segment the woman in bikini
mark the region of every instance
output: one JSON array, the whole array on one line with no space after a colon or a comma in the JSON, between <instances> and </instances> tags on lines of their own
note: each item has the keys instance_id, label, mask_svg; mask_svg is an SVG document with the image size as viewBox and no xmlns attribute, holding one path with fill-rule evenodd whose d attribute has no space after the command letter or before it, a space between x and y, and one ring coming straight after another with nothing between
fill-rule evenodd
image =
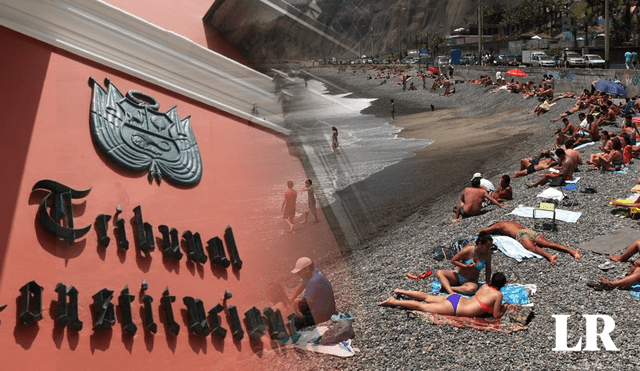
<instances>
[{"instance_id":1,"label":"woman in bikini","mask_svg":"<svg viewBox=\"0 0 640 371\"><path fill-rule=\"evenodd\" d=\"M416 300L399 300L391 297L377 304L380 306L395 306L415 310L423 311L437 314L470 317L480 316L486 314L490 314L497 319L502 317L510 304L502 304L503 294L499 291L506 283L506 279L503 273L498 272L493 275L490 284L483 285L472 298L468 299L456 293L447 296L437 295L431 295L417 291L394 290L394 294L407 296Z\"/></svg>"},{"instance_id":2,"label":"woman in bikini","mask_svg":"<svg viewBox=\"0 0 640 371\"><path fill-rule=\"evenodd\" d=\"M493 241L490 235L482 232L478 237L475 244L469 244L454 256L451 261L457 268L457 270L437 270L436 276L442 285L442 289L451 294L455 292L465 294L472 294L478 290L478 281L481 269L485 269L486 277L486 281L490 283L491 271L491 254L490 249Z\"/></svg>"}]
</instances>

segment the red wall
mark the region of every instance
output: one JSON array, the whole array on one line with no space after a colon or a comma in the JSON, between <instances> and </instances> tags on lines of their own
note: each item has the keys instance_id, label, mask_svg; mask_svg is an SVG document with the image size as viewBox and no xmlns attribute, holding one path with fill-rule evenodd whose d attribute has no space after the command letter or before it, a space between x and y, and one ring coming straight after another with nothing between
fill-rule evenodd
<instances>
[{"instance_id":1,"label":"red wall","mask_svg":"<svg viewBox=\"0 0 640 371\"><path fill-rule=\"evenodd\" d=\"M0 130L0 147L4 176L1 184L3 212L0 221L0 305L8 303L8 308L0 313L0 345L3 369L12 370L42 369L44 361L59 369L169 369L210 370L256 357L247 337L235 344L229 335L223 343L189 334L182 297L189 296L203 299L207 311L221 300L226 289L234 294L229 303L237 305L242 319L245 311L254 305L261 310L268 305L263 288L270 280L282 280L289 288L296 283L289 272L297 259L304 254L319 262L328 256L339 256L338 247L322 215L322 223L298 228L294 234L287 234L279 211L287 180L294 180L296 189L301 189L306 176L297 157L291 155L284 139L245 124L215 109L0 27L0 84L3 94L0 104L4 117ZM149 184L146 173L131 173L114 164L93 145L89 128L90 91L89 76L101 82L108 77L121 91L138 90L153 96L161 105L162 112L175 104L181 118L191 114L191 122L201 153L204 168L201 182L194 188L179 188L167 182ZM152 252L150 260L136 258L131 220L136 205L141 205L145 221L152 223L157 242L159 224L200 233L204 241L216 235L222 238L226 225L232 226L244 266L237 275L230 269L221 272L213 270L208 262L201 266L187 263L185 256L178 264L163 260L159 248ZM86 198L74 201L75 227L93 224L98 213L115 214L116 205L122 205L130 248L126 253L118 253L110 223L111 244L104 252L98 247L95 227L72 246L57 240L42 228L36 217L38 205L45 193L30 190L39 179L52 179L76 189L92 189ZM113 305L125 284L137 298L132 304L134 321L139 330L133 338L123 334L119 320L110 332L92 331L91 296L103 288L114 290ZM54 326L56 283L76 286L80 293L79 312L85 328L78 333L57 330ZM16 320L20 287L33 279L43 287L43 319L31 327L18 325ZM181 329L177 338L167 337L159 316L160 296L166 285L177 298L172 308ZM143 333L139 289L143 279L149 283L148 294L154 298L154 316L160 328L155 336ZM306 195L298 198L298 209L305 207ZM266 334L262 339L264 348L272 349ZM223 313L221 322L229 329Z\"/></svg>"}]
</instances>

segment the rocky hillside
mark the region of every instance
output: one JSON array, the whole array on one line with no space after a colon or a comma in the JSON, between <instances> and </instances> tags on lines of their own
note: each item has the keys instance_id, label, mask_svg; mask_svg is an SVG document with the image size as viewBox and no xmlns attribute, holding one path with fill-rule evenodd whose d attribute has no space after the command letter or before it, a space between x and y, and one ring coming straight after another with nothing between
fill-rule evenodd
<instances>
[{"instance_id":1,"label":"rocky hillside","mask_svg":"<svg viewBox=\"0 0 640 371\"><path fill-rule=\"evenodd\" d=\"M417 46L416 36L425 42L428 37L432 44L435 36L443 38L451 34L454 29L477 23L477 0L270 0L266 2L254 0L217 0L204 20L223 34L233 44L240 48L250 60L257 63L285 59L353 58L360 54L384 56ZM522 0L483 0L482 5L486 7L499 2L509 9L519 4Z\"/></svg>"}]
</instances>

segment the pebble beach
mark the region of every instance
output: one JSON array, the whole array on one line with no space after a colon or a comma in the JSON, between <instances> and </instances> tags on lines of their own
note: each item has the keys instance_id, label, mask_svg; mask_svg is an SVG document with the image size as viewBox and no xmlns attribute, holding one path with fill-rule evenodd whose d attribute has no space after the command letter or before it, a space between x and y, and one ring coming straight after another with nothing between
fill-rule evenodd
<instances>
[{"instance_id":1,"label":"pebble beach","mask_svg":"<svg viewBox=\"0 0 640 371\"><path fill-rule=\"evenodd\" d=\"M540 150L550 148L555 138L553 131L563 125L548 121L573 106L575 98L561 99L549 112L538 117L530 114L538 100L506 92L489 93L494 88L465 82L455 83L456 93L447 97L441 96L443 88L433 92L422 89L421 81L413 77L419 90L403 92L402 87L365 78L371 71L338 74L336 68L311 68L309 74L328 83L336 93L347 91L358 97L378 99L363 112L381 117L389 116L389 99L396 100L396 119L391 123L403 128L400 137L433 140L433 144L416 151L416 155L388 168L353 187L370 189L384 180L394 183L383 191L400 195L391 201L376 203L370 232L356 244L346 247L339 265L321 267L334 286L339 311L349 311L355 319L353 323L356 335L352 345L360 350L354 357L342 358L293 350L264 352L262 360L278 369L315 370L509 370L516 369L539 370L571 369L586 370L618 370L640 368L639 299L626 290L596 291L585 284L602 274L609 279L621 279L633 263L616 263L613 269L603 272L597 267L610 259L605 255L582 249L580 260L561 252L556 267L544 259L527 259L520 263L498 251L492 254L493 272L504 272L510 284L535 284L538 290L530 297L534 314L528 329L510 334L498 333L429 324L407 310L376 306L378 302L390 296L395 288L430 292L435 275L418 281L407 278L406 273L421 273L427 270L453 269L451 262L434 260L434 246L447 246L458 237L471 238L493 221L511 220L533 229L535 220L509 214L519 205L536 207L541 201L536 196L548 187L528 188L526 184L538 180L536 173L511 180L514 196L505 209L490 205L484 213L452 224L452 207L457 204L462 190L469 185L473 173L479 172L496 185L500 176L519 170L519 160L524 157L535 157ZM580 165L578 189L564 191L569 202L560 202L557 208L582 213L576 223L557 222L557 231L542 231L547 239L574 248L599 236L610 234L622 228L640 229L638 221L612 214L611 198L626 198L639 176L640 161L636 158L622 174L588 170L589 164ZM567 344L571 347L585 334L584 315L609 315L616 323L610 335L619 351L566 351L556 351L556 315L569 315ZM594 145L579 150L584 162L599 149ZM598 193L586 194L578 191L585 187L595 188ZM606 125L600 129L617 133L621 129ZM568 118L575 126L579 121L575 114ZM530 76L538 84L540 77Z\"/></svg>"}]
</instances>

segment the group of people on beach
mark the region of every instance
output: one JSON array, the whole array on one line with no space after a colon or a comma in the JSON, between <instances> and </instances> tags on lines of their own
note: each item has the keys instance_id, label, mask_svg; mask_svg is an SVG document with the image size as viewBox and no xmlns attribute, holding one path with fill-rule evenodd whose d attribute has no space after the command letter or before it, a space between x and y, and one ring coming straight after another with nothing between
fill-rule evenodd
<instances>
[{"instance_id":1,"label":"group of people on beach","mask_svg":"<svg viewBox=\"0 0 640 371\"><path fill-rule=\"evenodd\" d=\"M555 95L553 76L546 76L538 86L531 81L523 83L512 80L508 82L498 75L499 85L491 93L502 90L540 98L540 102L532 112L536 116L550 111L556 101L563 99L576 99L575 105L551 121L563 121L564 126L555 130L556 138L550 149L541 150L535 157L520 159L520 168L511 177L520 177L544 170L536 182L529 183L530 188L547 184L562 185L573 180L573 174L583 162L580 154L574 147L582 144L599 142L600 153L591 154L586 162L591 170L614 171L627 164L640 153L640 145L636 145L636 138L640 136L640 132L635 123L633 113L640 113L640 101L637 97L627 98L619 105L613 104L613 96L596 90L594 85L577 96L572 91ZM552 249L572 255L576 260L581 258L580 249L574 249L548 240L540 233L513 221L500 221L480 230L476 242L467 245L450 260L456 270L439 270L436 274L442 288L448 295L431 295L418 291L394 290L395 297L390 297L378 304L447 315L468 316L490 315L499 319L507 310L508 304L502 304L502 293L498 290L507 283L503 273L491 273L491 253L492 235L502 235L512 237L526 249L547 259L552 265L556 265L558 255L549 253L542 248ZM458 205L453 209L455 217L451 222L457 222L463 218L478 215L486 204L507 207L502 203L513 198L508 174L500 178L500 187L493 189L487 184L482 184L480 174L475 174L470 186L463 191ZM600 274L599 281L591 281L587 284L598 290L628 287L640 281L640 259L635 261L624 278L610 281ZM617 262L625 262L640 251L640 239L631 244L621 255L610 254L610 259ZM610 201L614 206L640 208L640 197L634 202ZM488 75L467 82L488 86L494 83ZM481 269L485 269L485 285L478 284ZM577 112L579 121L574 124L570 122L570 117ZM599 130L604 126L613 126L614 130ZM461 295L474 295L469 300Z\"/></svg>"}]
</instances>

